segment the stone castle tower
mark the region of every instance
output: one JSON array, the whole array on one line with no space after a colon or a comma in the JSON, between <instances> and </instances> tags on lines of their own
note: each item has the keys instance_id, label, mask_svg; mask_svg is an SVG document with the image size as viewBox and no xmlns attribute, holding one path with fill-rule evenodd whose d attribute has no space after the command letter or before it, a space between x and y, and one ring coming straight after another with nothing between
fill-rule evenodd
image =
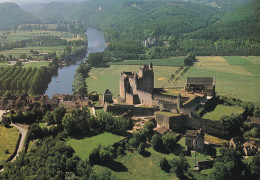
<instances>
[{"instance_id":1,"label":"stone castle tower","mask_svg":"<svg viewBox=\"0 0 260 180\"><path fill-rule=\"evenodd\" d=\"M153 66L151 62L149 65L144 65L144 67L139 69L139 73L129 72L125 72L121 73L120 82L120 96L126 103L131 104L137 104L141 102L141 99L145 100L149 97L144 97L144 96L148 96L152 94L153 93L154 85L154 75Z\"/></svg>"}]
</instances>

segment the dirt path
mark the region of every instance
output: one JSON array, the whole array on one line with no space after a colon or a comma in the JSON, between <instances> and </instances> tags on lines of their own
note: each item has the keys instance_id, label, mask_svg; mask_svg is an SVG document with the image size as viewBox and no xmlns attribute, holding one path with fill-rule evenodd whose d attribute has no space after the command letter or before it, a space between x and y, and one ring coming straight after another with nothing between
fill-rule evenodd
<instances>
[{"instance_id":1,"label":"dirt path","mask_svg":"<svg viewBox=\"0 0 260 180\"><path fill-rule=\"evenodd\" d=\"M22 136L21 137L20 143L16 154L15 156L11 161L13 162L17 158L19 154L22 150L24 143L25 138L27 131L25 128L16 124L13 124L12 122L11 126L16 127L20 132Z\"/></svg>"}]
</instances>

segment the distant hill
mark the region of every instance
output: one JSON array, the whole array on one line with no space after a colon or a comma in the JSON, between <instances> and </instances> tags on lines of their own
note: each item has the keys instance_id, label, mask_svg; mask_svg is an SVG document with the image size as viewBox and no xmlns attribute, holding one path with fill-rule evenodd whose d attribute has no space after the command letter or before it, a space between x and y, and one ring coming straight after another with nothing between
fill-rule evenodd
<instances>
[{"instance_id":1,"label":"distant hill","mask_svg":"<svg viewBox=\"0 0 260 180\"><path fill-rule=\"evenodd\" d=\"M0 24L1 26L6 25L10 25L27 24L39 23L41 22L39 18L37 18L29 13L20 8L17 4L13 3L0 3Z\"/></svg>"}]
</instances>

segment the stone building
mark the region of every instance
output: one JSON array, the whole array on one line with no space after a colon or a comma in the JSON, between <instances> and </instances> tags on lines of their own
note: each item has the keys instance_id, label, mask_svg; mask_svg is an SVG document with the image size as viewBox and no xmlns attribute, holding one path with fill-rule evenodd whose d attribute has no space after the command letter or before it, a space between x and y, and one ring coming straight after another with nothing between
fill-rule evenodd
<instances>
[{"instance_id":1,"label":"stone building","mask_svg":"<svg viewBox=\"0 0 260 180\"><path fill-rule=\"evenodd\" d=\"M204 153L205 151L204 141L204 137L205 135L203 130L187 130L186 134L186 138L185 143L187 147L188 150L193 150L200 153Z\"/></svg>"},{"instance_id":2,"label":"stone building","mask_svg":"<svg viewBox=\"0 0 260 180\"><path fill-rule=\"evenodd\" d=\"M112 97L113 99L113 95L107 88L106 90L103 94L103 103L108 102L108 103L112 103L113 101Z\"/></svg>"},{"instance_id":3,"label":"stone building","mask_svg":"<svg viewBox=\"0 0 260 180\"><path fill-rule=\"evenodd\" d=\"M215 77L187 77L185 88L185 90L196 92L207 94L207 96L214 96L215 94Z\"/></svg>"},{"instance_id":4,"label":"stone building","mask_svg":"<svg viewBox=\"0 0 260 180\"><path fill-rule=\"evenodd\" d=\"M144 104L150 106L152 106L152 95L154 87L154 75L153 66L151 62L148 67L146 64L143 68L140 68L138 73L130 72L125 72L121 73L120 82L120 96L123 101L128 104Z\"/></svg>"}]
</instances>

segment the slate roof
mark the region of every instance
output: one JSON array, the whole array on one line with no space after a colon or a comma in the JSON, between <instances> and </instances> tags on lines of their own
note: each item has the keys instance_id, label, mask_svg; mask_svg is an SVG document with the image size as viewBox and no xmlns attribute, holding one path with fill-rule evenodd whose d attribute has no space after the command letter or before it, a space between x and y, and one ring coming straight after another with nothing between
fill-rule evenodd
<instances>
[{"instance_id":1,"label":"slate roof","mask_svg":"<svg viewBox=\"0 0 260 180\"><path fill-rule=\"evenodd\" d=\"M104 94L109 95L107 94L112 94L107 88Z\"/></svg>"},{"instance_id":2,"label":"slate roof","mask_svg":"<svg viewBox=\"0 0 260 180\"><path fill-rule=\"evenodd\" d=\"M187 77L187 84L209 84L213 85L211 84L215 85L215 77Z\"/></svg>"},{"instance_id":3,"label":"slate roof","mask_svg":"<svg viewBox=\"0 0 260 180\"><path fill-rule=\"evenodd\" d=\"M169 129L168 128L164 126L162 126L154 128L154 132L155 131L162 135L166 133Z\"/></svg>"}]
</instances>

